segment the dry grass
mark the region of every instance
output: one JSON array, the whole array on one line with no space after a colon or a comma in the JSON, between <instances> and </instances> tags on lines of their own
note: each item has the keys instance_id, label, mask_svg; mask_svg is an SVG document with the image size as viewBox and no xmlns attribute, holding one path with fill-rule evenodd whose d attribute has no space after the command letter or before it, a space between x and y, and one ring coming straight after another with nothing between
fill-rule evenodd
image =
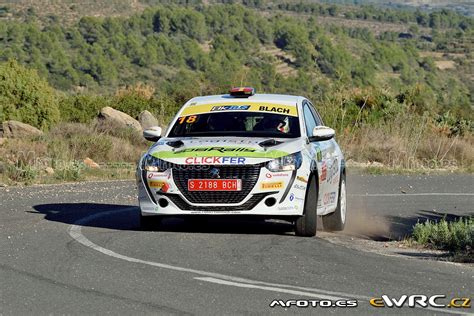
<instances>
[{"instance_id":1,"label":"dry grass","mask_svg":"<svg viewBox=\"0 0 474 316\"><path fill-rule=\"evenodd\" d=\"M344 131L337 137L348 160L374 163L392 169L421 170L459 170L470 171L474 170L474 136L470 134L463 136L449 136L442 130L434 126L427 120L420 122L418 118L411 118L404 115L393 121L375 126L364 126L357 130L350 130Z\"/></svg>"},{"instance_id":2,"label":"dry grass","mask_svg":"<svg viewBox=\"0 0 474 316\"><path fill-rule=\"evenodd\" d=\"M442 70L451 69L455 69L456 67L456 65L454 61L446 60L442 60L444 61L435 61L435 64L438 69Z\"/></svg>"},{"instance_id":3,"label":"dry grass","mask_svg":"<svg viewBox=\"0 0 474 316\"><path fill-rule=\"evenodd\" d=\"M8 183L25 183L50 182L54 179L60 181L68 181L89 178L114 178L129 177L133 175L133 170L138 159L146 149L148 144L136 133L125 130L109 129L100 129L96 126L77 123L65 123L57 126L44 136L30 139L8 139L0 148L0 161L2 171L0 175L0 181ZM100 169L88 169L83 162L85 158L90 158L100 165ZM53 168L54 173L48 175L47 168Z\"/></svg>"}]
</instances>

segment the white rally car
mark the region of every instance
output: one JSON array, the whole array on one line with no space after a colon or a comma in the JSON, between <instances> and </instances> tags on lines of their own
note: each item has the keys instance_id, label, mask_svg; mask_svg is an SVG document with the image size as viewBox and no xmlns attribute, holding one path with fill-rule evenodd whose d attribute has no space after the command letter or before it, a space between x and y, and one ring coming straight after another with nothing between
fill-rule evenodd
<instances>
[{"instance_id":1,"label":"white rally car","mask_svg":"<svg viewBox=\"0 0 474 316\"><path fill-rule=\"evenodd\" d=\"M317 216L321 216L324 230L343 230L346 220L346 190L344 157L334 138L335 130L324 126L321 117L308 99L300 96L265 94L255 94L253 88L233 88L229 94L192 98L181 108L162 138L160 127L154 127L144 131L144 138L156 142L140 160L137 170L137 178L142 225L147 228L156 225L164 216L217 215L247 215L283 219L294 222L296 236L312 236L316 234Z\"/></svg>"}]
</instances>

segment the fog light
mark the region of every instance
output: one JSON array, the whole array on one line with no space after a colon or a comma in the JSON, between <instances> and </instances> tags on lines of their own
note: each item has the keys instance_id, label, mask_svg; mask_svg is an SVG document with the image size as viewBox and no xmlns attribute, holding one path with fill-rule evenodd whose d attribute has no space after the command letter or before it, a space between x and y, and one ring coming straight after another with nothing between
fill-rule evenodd
<instances>
[{"instance_id":1,"label":"fog light","mask_svg":"<svg viewBox=\"0 0 474 316\"><path fill-rule=\"evenodd\" d=\"M276 204L276 199L273 197L269 197L271 198L267 198L265 201L265 205L269 207L270 207Z\"/></svg>"},{"instance_id":2,"label":"fog light","mask_svg":"<svg viewBox=\"0 0 474 316\"><path fill-rule=\"evenodd\" d=\"M167 207L169 204L169 203L166 199L162 198L161 197L158 201L159 206L163 208Z\"/></svg>"}]
</instances>

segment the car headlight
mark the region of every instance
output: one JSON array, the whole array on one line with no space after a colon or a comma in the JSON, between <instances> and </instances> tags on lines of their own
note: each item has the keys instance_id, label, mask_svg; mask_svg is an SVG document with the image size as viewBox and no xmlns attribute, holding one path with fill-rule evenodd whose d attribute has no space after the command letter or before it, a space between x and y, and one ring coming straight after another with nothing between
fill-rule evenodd
<instances>
[{"instance_id":1,"label":"car headlight","mask_svg":"<svg viewBox=\"0 0 474 316\"><path fill-rule=\"evenodd\" d=\"M266 166L268 170L269 170L273 172L288 171L296 170L301 167L302 161L302 156L300 152L295 153L275 159L268 162Z\"/></svg>"},{"instance_id":2,"label":"car headlight","mask_svg":"<svg viewBox=\"0 0 474 316\"><path fill-rule=\"evenodd\" d=\"M168 163L151 155L147 154L143 159L142 162L142 169L151 172L161 172L165 171L169 168Z\"/></svg>"}]
</instances>

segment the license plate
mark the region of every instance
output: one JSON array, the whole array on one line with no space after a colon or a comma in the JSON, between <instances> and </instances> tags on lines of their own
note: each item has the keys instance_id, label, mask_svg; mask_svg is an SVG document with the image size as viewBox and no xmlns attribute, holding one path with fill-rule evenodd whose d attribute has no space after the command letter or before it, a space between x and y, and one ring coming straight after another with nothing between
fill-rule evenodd
<instances>
[{"instance_id":1,"label":"license plate","mask_svg":"<svg viewBox=\"0 0 474 316\"><path fill-rule=\"evenodd\" d=\"M241 179L188 179L188 191L240 191L242 187L241 183Z\"/></svg>"}]
</instances>

